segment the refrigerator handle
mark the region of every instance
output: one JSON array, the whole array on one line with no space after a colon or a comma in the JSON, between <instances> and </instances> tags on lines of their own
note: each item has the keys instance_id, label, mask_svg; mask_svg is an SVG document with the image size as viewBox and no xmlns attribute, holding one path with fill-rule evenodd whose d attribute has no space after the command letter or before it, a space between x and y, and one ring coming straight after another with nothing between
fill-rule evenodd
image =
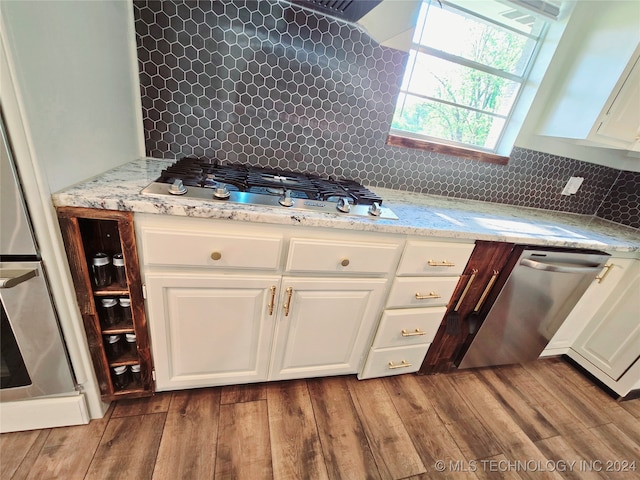
<instances>
[{"instance_id":1,"label":"refrigerator handle","mask_svg":"<svg viewBox=\"0 0 640 480\"><path fill-rule=\"evenodd\" d=\"M568 266L549 263L545 263L533 260L524 257L520 262L520 265L538 270L560 273L588 273L590 272L597 273L602 270L602 266Z\"/></svg>"},{"instance_id":2,"label":"refrigerator handle","mask_svg":"<svg viewBox=\"0 0 640 480\"><path fill-rule=\"evenodd\" d=\"M6 289L14 287L36 276L38 271L35 269L2 269L0 272L0 288Z\"/></svg>"}]
</instances>

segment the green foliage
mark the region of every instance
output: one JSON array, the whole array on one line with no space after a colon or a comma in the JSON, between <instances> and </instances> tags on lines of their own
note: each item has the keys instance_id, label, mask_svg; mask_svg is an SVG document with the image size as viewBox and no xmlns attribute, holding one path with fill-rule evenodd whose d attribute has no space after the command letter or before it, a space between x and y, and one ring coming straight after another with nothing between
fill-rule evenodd
<instances>
[{"instance_id":1,"label":"green foliage","mask_svg":"<svg viewBox=\"0 0 640 480\"><path fill-rule=\"evenodd\" d=\"M489 147L490 135L495 117L484 112L494 113L509 110L518 85L507 79L469 68L455 70L462 73L455 77L449 77L431 72L432 78L436 80L438 87L433 96L448 103L442 103L411 96L409 91L403 108L399 103L392 125L396 129L472 145ZM526 38L488 26L476 24L471 36L475 40L469 44L465 57L507 72L516 70L519 62L526 61L523 51L526 45Z\"/></svg>"}]
</instances>

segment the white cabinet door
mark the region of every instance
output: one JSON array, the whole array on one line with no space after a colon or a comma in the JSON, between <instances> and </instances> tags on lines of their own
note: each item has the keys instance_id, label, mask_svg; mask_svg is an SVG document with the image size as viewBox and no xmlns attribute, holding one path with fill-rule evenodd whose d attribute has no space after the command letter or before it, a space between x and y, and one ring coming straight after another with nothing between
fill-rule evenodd
<instances>
[{"instance_id":1,"label":"white cabinet door","mask_svg":"<svg viewBox=\"0 0 640 480\"><path fill-rule=\"evenodd\" d=\"M595 279L553 337L545 349L542 356L563 354L567 352L597 310L609 300L609 296L613 295L620 291L623 287L621 282L625 279L630 269L637 261L636 259L610 258L599 277L606 275L601 281Z\"/></svg>"},{"instance_id":2,"label":"white cabinet door","mask_svg":"<svg viewBox=\"0 0 640 480\"><path fill-rule=\"evenodd\" d=\"M578 337L572 349L614 380L618 379L635 361L640 355L640 260L636 260L633 266L620 284L615 296L610 297L595 313L589 323Z\"/></svg>"},{"instance_id":3,"label":"white cabinet door","mask_svg":"<svg viewBox=\"0 0 640 480\"><path fill-rule=\"evenodd\" d=\"M300 378L356 373L360 368L365 354L369 349L374 327L379 317L384 295L386 279L319 279L284 277L281 290L281 306L276 328L276 337L269 380Z\"/></svg>"},{"instance_id":4,"label":"white cabinet door","mask_svg":"<svg viewBox=\"0 0 640 480\"><path fill-rule=\"evenodd\" d=\"M163 390L264 381L267 377L275 313L270 315L272 294L272 288L278 287L280 276L241 276L154 272L146 274L146 282L150 331L156 371L157 390Z\"/></svg>"}]
</instances>

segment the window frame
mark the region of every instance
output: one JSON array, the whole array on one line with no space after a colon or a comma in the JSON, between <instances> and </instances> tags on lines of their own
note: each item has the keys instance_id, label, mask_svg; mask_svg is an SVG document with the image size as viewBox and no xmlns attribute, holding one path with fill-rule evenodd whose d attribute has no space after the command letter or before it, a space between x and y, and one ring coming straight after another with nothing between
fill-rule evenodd
<instances>
[{"instance_id":1,"label":"window frame","mask_svg":"<svg viewBox=\"0 0 640 480\"><path fill-rule=\"evenodd\" d=\"M507 164L510 152L515 142L515 135L508 141L510 145L506 146L505 135L513 126L514 113L519 110L521 99L532 72L536 66L538 57L547 37L551 24L549 19L540 18L543 23L538 35L524 32L493 19L473 12L446 0L432 0L431 5L427 8L438 7L437 2L451 9L496 26L516 33L536 41L526 66L520 75L507 72L452 54L435 49L412 41L409 52L413 51L415 55L421 53L435 57L485 73L496 75L519 84L518 91L507 114L498 114L491 112L480 111L481 113L505 120L494 149L463 143L402 130L391 127L386 143L388 145L404 147L437 152L490 163ZM406 70L398 95L410 95L443 104L450 105L472 111L478 111L477 109L416 93L401 88L405 84L410 85L410 80L405 82ZM417 28L423 28L429 13L426 14L424 24ZM519 123L517 130L519 131L523 122ZM543 68L543 75L548 65ZM406 69L411 68L408 63Z\"/></svg>"}]
</instances>

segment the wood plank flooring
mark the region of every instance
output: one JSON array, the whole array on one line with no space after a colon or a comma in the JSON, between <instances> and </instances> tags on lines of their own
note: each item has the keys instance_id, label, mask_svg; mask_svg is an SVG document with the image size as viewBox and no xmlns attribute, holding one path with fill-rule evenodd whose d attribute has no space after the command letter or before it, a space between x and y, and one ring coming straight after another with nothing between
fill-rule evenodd
<instances>
[{"instance_id":1,"label":"wood plank flooring","mask_svg":"<svg viewBox=\"0 0 640 480\"><path fill-rule=\"evenodd\" d=\"M167 479L238 479L242 480L357 479L640 479L640 399L618 403L571 366L557 357L523 365L497 367L430 376L407 375L362 381L349 376L159 393L152 398L120 401L111 406L105 417L88 425L4 434L0 435L0 479L116 479L120 480Z\"/></svg>"}]
</instances>

